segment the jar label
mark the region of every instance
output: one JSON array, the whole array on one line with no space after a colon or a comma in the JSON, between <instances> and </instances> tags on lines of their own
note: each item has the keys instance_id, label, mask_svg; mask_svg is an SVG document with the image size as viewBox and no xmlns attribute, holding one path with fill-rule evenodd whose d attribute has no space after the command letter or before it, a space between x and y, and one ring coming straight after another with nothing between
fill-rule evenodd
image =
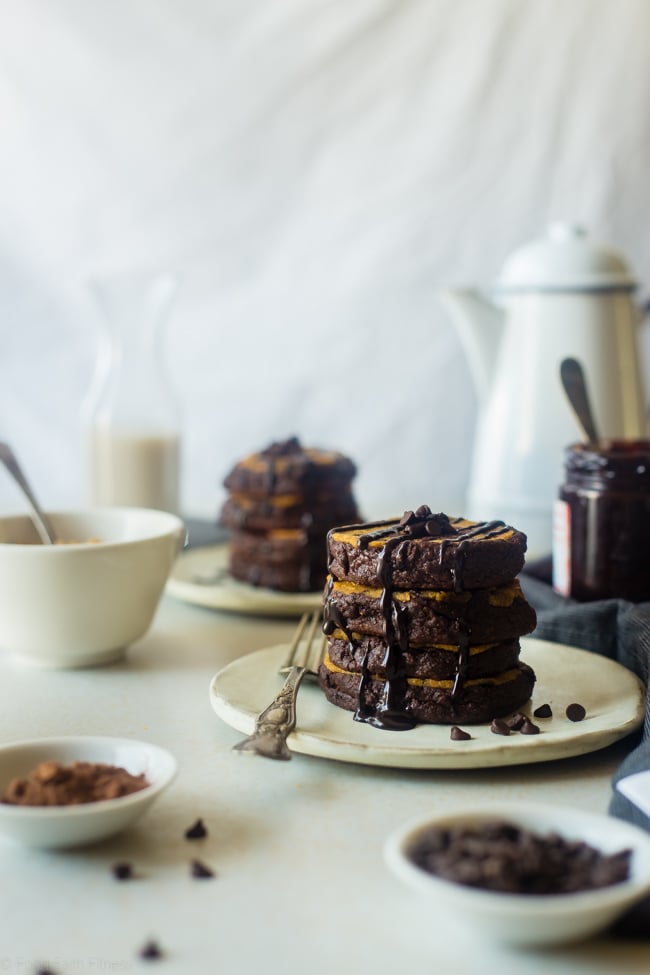
<instances>
[{"instance_id":1,"label":"jar label","mask_svg":"<svg viewBox=\"0 0 650 975\"><path fill-rule=\"evenodd\" d=\"M559 499L554 502L553 517L553 540L552 553L553 573L552 577L554 590L564 596L571 596L571 511L568 503Z\"/></svg>"}]
</instances>

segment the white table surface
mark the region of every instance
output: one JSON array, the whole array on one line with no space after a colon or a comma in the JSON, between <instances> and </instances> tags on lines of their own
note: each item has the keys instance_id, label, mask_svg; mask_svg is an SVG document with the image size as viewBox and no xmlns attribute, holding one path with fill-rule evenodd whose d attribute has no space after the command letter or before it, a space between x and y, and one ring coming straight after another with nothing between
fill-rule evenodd
<instances>
[{"instance_id":1,"label":"white table surface","mask_svg":"<svg viewBox=\"0 0 650 975\"><path fill-rule=\"evenodd\" d=\"M147 636L131 649L125 662L97 670L49 671L22 668L0 658L3 706L0 712L0 740L67 734L111 734L149 740L172 750L181 767L175 783L132 830L94 847L62 852L31 851L0 840L0 973L30 973L46 963L56 973L155 971L235 975L349 972L393 975L397 972L516 975L626 973L650 971L650 945L603 938L579 946L546 952L504 950L474 941L468 929L460 935L438 924L433 913L391 877L382 860L382 843L389 832L404 821L452 803L472 803L488 796L536 799L606 812L611 775L627 750L625 741L589 756L538 765L469 771L402 771L350 765L298 755L285 764L234 753L230 748L241 736L215 716L208 702L209 679L226 663L250 651L286 641L294 630L294 622L250 618L193 607L166 595ZM131 861L139 876L128 883L113 880L111 865L119 859ZM197 856L218 873L214 880L192 880L188 863ZM155 962L141 961L137 952L152 937L164 948L165 958ZM201 816L210 836L194 844L184 839L184 830Z\"/></svg>"}]
</instances>

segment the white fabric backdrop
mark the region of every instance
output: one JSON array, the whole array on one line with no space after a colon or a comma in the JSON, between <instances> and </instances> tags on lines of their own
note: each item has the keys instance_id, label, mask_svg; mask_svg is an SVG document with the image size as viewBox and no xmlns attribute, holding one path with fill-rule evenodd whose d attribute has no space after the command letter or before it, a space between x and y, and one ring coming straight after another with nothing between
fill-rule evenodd
<instances>
[{"instance_id":1,"label":"white fabric backdrop","mask_svg":"<svg viewBox=\"0 0 650 975\"><path fill-rule=\"evenodd\" d=\"M647 209L650 147L650 3L646 0L184 0L1 0L0 10L0 435L13 443L44 501L55 506L84 500L86 480L80 405L92 379L98 316L86 293L85 276L105 268L161 266L177 269L184 279L168 330L171 372L184 412L183 498L186 511L217 512L223 474L238 456L295 432L307 443L342 448L359 462L358 496L366 513L387 514L424 502L441 507L464 490L477 405L461 347L434 294L442 282L492 281L507 254L557 219L575 220L624 253L643 282L650 285L650 238ZM1 507L20 508L14 487L0 475Z\"/></svg>"}]
</instances>

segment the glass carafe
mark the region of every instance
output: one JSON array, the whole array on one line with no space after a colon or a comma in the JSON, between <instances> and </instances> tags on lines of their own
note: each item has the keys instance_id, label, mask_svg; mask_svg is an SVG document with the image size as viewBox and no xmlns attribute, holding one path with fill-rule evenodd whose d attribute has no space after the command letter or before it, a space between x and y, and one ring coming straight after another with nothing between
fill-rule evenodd
<instances>
[{"instance_id":1,"label":"glass carafe","mask_svg":"<svg viewBox=\"0 0 650 975\"><path fill-rule=\"evenodd\" d=\"M176 278L167 272L128 273L92 280L91 287L101 313L103 328L98 350L95 377L88 406L88 417L90 500L95 505L148 507L179 513L180 447L180 415L176 399L167 375L164 343L166 322L177 285Z\"/></svg>"}]
</instances>

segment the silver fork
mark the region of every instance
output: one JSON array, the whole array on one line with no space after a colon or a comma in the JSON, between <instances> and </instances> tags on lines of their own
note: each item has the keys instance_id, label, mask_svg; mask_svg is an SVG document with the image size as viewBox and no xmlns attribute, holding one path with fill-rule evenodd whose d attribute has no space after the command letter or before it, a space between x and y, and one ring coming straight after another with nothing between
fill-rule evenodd
<instances>
[{"instance_id":1,"label":"silver fork","mask_svg":"<svg viewBox=\"0 0 650 975\"><path fill-rule=\"evenodd\" d=\"M257 716L253 733L234 746L232 750L251 753L278 760L290 760L292 755L286 743L288 736L296 728L296 701L299 688L304 677L309 674L315 675L324 655L326 638L316 639L316 633L321 621L321 611L303 615L291 645L287 661L279 673L288 673L284 685L272 702ZM303 639L306 630L307 638Z\"/></svg>"}]
</instances>

